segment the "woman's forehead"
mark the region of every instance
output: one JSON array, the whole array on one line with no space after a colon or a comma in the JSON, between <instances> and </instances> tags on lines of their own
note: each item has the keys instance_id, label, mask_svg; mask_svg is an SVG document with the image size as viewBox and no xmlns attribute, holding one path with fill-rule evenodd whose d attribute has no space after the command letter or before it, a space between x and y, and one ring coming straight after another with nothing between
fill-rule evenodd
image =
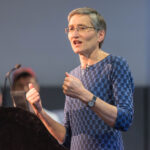
<instances>
[{"instance_id":1,"label":"woman's forehead","mask_svg":"<svg viewBox=\"0 0 150 150\"><path fill-rule=\"evenodd\" d=\"M91 20L89 16L87 15L82 15L76 14L72 16L69 21L68 25L86 25L91 24Z\"/></svg>"}]
</instances>

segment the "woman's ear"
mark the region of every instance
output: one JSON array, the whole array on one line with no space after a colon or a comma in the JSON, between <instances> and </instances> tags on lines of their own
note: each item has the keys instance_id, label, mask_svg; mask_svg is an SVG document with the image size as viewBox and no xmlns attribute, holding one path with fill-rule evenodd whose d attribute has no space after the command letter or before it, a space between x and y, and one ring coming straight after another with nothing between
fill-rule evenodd
<instances>
[{"instance_id":1,"label":"woman's ear","mask_svg":"<svg viewBox=\"0 0 150 150\"><path fill-rule=\"evenodd\" d=\"M99 43L100 43L104 40L105 36L105 31L103 30L101 30L97 32L97 38Z\"/></svg>"}]
</instances>

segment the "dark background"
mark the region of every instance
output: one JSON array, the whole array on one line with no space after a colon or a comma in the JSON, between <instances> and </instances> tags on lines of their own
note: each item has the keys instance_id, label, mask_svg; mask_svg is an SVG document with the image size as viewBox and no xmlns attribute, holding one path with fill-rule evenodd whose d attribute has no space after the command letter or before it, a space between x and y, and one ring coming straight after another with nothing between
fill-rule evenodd
<instances>
[{"instance_id":1,"label":"dark background","mask_svg":"<svg viewBox=\"0 0 150 150\"><path fill-rule=\"evenodd\" d=\"M131 126L127 132L123 132L123 135L125 150L149 150L150 148L150 132L149 128L150 124L150 101L149 103L150 97L150 87L137 87L135 88L134 97L134 118L132 126ZM64 105L65 97L60 87L41 87L41 96L44 109L45 108L49 110L54 111L58 110L63 109ZM9 89L7 89L7 93L6 97L5 106L10 107L8 106L12 106L12 104L9 93Z\"/></svg>"}]
</instances>

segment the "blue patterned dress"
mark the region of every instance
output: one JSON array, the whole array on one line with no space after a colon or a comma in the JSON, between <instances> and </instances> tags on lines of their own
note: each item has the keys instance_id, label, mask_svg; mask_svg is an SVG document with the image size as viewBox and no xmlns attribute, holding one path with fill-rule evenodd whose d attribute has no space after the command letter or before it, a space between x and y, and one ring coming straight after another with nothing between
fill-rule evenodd
<instances>
[{"instance_id":1,"label":"blue patterned dress","mask_svg":"<svg viewBox=\"0 0 150 150\"><path fill-rule=\"evenodd\" d=\"M124 150L122 138L121 131L127 131L131 124L133 119L133 96L134 86L133 81L129 67L125 59L124 58L111 55L109 55L101 61L91 66L87 69L81 69L81 65L71 71L71 74L81 80L85 88L92 92L96 96L108 103L113 105L117 107L117 112L118 110L116 122L114 128L113 128L108 125L93 111L85 104L78 99L72 98L66 95L65 108L65 126L67 130L66 137L63 145L73 150Z\"/></svg>"}]
</instances>

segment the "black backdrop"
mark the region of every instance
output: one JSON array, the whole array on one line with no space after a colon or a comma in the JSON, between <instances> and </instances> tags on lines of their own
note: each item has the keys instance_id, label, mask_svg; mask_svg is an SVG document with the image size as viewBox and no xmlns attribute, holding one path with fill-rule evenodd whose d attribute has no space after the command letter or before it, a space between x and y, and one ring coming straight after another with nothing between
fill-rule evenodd
<instances>
[{"instance_id":1,"label":"black backdrop","mask_svg":"<svg viewBox=\"0 0 150 150\"><path fill-rule=\"evenodd\" d=\"M137 87L135 88L134 97L134 110L135 110L133 123L131 127L129 128L128 132L123 132L123 135L125 150L149 150L150 148L150 128L149 130L150 124L150 101L149 103L150 97L150 87ZM41 87L41 92L40 90L43 106L49 110L62 109L63 109L64 105L65 97L62 91L62 88L60 87ZM11 102L10 97L8 92L9 90L7 92L6 98L5 105L10 106L11 106Z\"/></svg>"}]
</instances>

